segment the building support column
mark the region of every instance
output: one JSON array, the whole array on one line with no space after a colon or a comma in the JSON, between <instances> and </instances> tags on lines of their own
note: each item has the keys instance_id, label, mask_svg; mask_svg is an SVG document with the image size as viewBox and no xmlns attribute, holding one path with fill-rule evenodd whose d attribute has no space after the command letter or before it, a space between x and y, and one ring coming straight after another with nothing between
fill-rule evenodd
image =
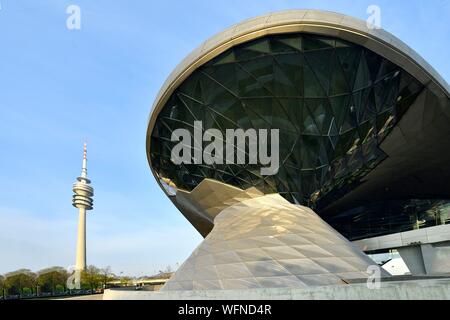
<instances>
[{"instance_id":1,"label":"building support column","mask_svg":"<svg viewBox=\"0 0 450 320\"><path fill-rule=\"evenodd\" d=\"M402 247L397 249L412 275L437 275L450 274L450 241L446 241L444 242L429 244L420 244Z\"/></svg>"}]
</instances>

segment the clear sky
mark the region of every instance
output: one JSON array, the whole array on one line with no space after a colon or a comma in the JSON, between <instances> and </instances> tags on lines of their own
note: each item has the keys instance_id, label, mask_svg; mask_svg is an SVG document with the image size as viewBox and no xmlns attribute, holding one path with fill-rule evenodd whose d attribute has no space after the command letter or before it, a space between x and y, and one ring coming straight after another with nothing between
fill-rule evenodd
<instances>
[{"instance_id":1,"label":"clear sky","mask_svg":"<svg viewBox=\"0 0 450 320\"><path fill-rule=\"evenodd\" d=\"M78 214L71 204L72 184L81 171L82 143L86 137L88 141L89 174L95 188L95 210L88 215L88 263L101 267L111 266L114 272L135 275L152 274L170 265L183 262L202 239L160 190L148 167L145 151L146 126L151 106L159 88L173 68L194 48L212 35L242 20L273 11L288 9L321 9L339 12L367 20L366 8L373 3L381 8L382 27L404 41L425 58L446 80L450 82L450 0L385 1L373 0L286 1L280 0L175 1L121 0L0 0L0 238L0 274L24 267L34 270L56 265L67 267L74 264ZM68 30L66 8L73 3L81 8L81 30Z\"/></svg>"}]
</instances>

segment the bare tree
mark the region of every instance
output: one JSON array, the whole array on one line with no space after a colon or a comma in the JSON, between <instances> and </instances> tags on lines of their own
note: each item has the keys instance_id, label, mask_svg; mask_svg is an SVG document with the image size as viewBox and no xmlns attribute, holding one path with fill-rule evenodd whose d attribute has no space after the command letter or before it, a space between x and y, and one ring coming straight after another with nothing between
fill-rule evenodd
<instances>
[{"instance_id":1,"label":"bare tree","mask_svg":"<svg viewBox=\"0 0 450 320\"><path fill-rule=\"evenodd\" d=\"M107 286L108 282L112 281L116 278L114 274L112 273L111 268L112 267L108 266L107 267L100 269L100 274L103 286L103 288L104 290Z\"/></svg>"}]
</instances>

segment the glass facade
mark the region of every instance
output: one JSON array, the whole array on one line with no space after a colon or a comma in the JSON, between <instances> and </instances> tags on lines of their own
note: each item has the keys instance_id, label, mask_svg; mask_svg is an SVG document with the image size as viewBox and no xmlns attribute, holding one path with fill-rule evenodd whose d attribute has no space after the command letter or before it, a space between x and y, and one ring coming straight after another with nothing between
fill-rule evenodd
<instances>
[{"instance_id":1,"label":"glass facade","mask_svg":"<svg viewBox=\"0 0 450 320\"><path fill-rule=\"evenodd\" d=\"M424 89L423 85L398 66L366 48L335 38L299 33L268 36L242 44L232 48L200 67L176 89L159 114L152 133L150 155L153 168L162 179L168 180L179 189L192 190L205 178L210 178L245 189L253 186L266 193L278 193L291 202L319 209L336 200L360 184L362 178L387 157L378 146ZM280 129L280 170L275 176L261 176L259 165L175 165L171 160L171 151L176 143L170 140L174 129L185 128L193 133L194 121L202 121L204 129L219 129L224 135L226 129Z\"/></svg>"},{"instance_id":2,"label":"glass facade","mask_svg":"<svg viewBox=\"0 0 450 320\"><path fill-rule=\"evenodd\" d=\"M334 227L349 240L356 240L384 235L420 229L439 225L450 224L450 200L444 200L411 199L413 200L395 200L375 202L333 215L323 217L328 223Z\"/></svg>"}]
</instances>

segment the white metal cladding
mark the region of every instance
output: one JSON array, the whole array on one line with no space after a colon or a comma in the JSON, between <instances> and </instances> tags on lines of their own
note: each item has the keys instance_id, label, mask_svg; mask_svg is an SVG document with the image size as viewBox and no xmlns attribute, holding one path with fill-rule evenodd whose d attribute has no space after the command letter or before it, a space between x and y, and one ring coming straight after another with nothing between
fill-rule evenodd
<instances>
[{"instance_id":1,"label":"white metal cladding","mask_svg":"<svg viewBox=\"0 0 450 320\"><path fill-rule=\"evenodd\" d=\"M161 290L207 290L269 288L301 288L315 286L347 284L346 280L368 278L367 269L374 262L308 208L292 204L276 194L248 199L237 203L225 209L215 218L213 230Z\"/></svg>"}]
</instances>

